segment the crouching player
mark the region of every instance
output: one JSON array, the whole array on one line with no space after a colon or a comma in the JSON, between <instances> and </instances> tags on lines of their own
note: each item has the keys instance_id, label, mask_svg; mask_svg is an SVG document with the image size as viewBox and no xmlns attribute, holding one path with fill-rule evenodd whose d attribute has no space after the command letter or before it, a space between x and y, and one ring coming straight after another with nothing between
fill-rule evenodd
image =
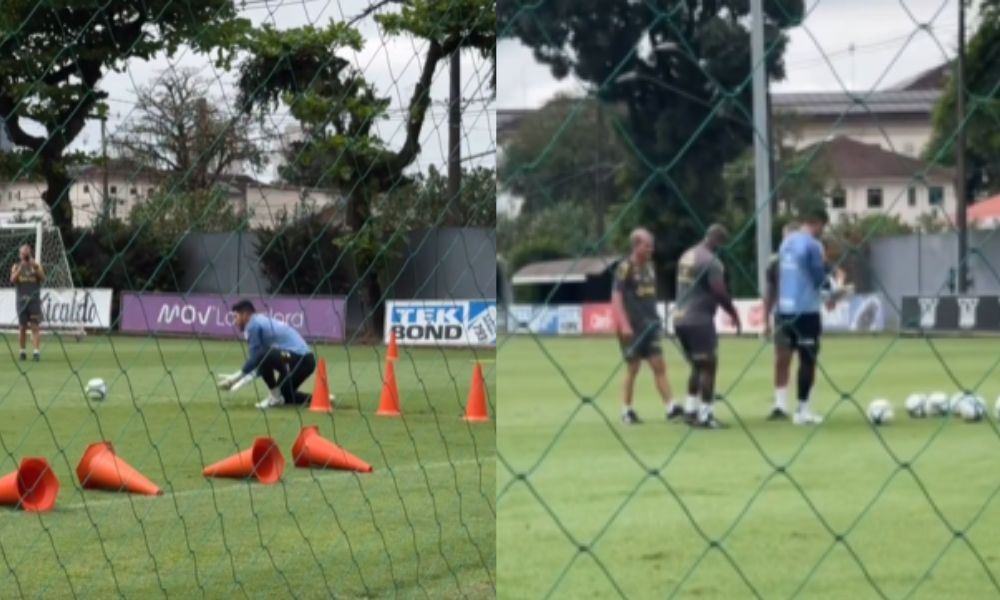
<instances>
[{"instance_id":1,"label":"crouching player","mask_svg":"<svg viewBox=\"0 0 1000 600\"><path fill-rule=\"evenodd\" d=\"M219 382L219 389L233 392L248 383L257 375L262 377L271 394L256 404L257 408L264 409L285 405L300 405L309 403L311 396L297 390L316 369L316 361L311 348L297 331L286 324L255 312L253 304L248 300L241 300L232 306L234 323L246 336L249 345L248 358L240 371L224 377Z\"/></svg>"}]
</instances>

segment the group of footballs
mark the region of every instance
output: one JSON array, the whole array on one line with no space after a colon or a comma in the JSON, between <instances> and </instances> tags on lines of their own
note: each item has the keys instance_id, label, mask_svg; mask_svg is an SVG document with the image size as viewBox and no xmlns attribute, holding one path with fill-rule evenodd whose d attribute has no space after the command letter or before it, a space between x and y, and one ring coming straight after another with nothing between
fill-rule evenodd
<instances>
[{"instance_id":1,"label":"group of footballs","mask_svg":"<svg viewBox=\"0 0 1000 600\"><path fill-rule=\"evenodd\" d=\"M957 416L968 422L977 422L982 420L986 417L987 411L986 404L982 397L972 394L960 392L949 397L945 392L935 392L930 394L915 393L910 395L906 400L905 405L906 412L913 418L922 418L930 416ZM870 422L876 425L883 425L892 422L894 415L892 404L888 400L882 399L875 399L870 404L867 411L867 415ZM995 414L1000 421L1000 398L998 398L995 407Z\"/></svg>"}]
</instances>

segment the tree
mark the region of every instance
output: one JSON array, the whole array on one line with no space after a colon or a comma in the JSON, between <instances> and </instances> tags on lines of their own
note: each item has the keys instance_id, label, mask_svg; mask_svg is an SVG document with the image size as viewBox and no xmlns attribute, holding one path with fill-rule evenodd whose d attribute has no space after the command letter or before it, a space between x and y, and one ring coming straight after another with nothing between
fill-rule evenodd
<instances>
[{"instance_id":1,"label":"tree","mask_svg":"<svg viewBox=\"0 0 1000 600\"><path fill-rule=\"evenodd\" d=\"M382 263L384 239L377 224L371 222L373 204L380 196L411 180L403 174L420 153L419 138L431 99L430 86L439 64L454 52L466 47L493 56L496 39L495 2L491 0L400 0L400 11L374 17L387 35L414 35L428 41L417 83L407 106L406 137L400 149L392 150L372 131L377 119L384 118L390 100L380 97L349 60L337 56L341 51L362 49L362 37L350 24L333 22L324 28L309 26L280 31L267 24L250 36L245 46L249 56L240 65L238 83L242 104L265 115L283 103L302 126L304 139L292 146L296 160L281 171L283 177L295 183L315 187L334 187L343 191L348 200L347 216L352 235L350 250L363 284L365 307L374 316L369 326L380 330L384 315L377 266Z\"/></svg>"},{"instance_id":2,"label":"tree","mask_svg":"<svg viewBox=\"0 0 1000 600\"><path fill-rule=\"evenodd\" d=\"M171 69L161 74L155 83L138 91L134 115L113 140L117 153L137 165L171 173L170 181L163 187L177 191L210 191L229 171L247 164L259 169L264 163L264 152L253 136L252 118L242 111L231 117L226 114L223 103L210 96L208 82L197 76L197 71L190 69Z\"/></svg>"},{"instance_id":3,"label":"tree","mask_svg":"<svg viewBox=\"0 0 1000 600\"><path fill-rule=\"evenodd\" d=\"M603 236L610 199L632 194L622 188L615 176L632 157L616 126L620 123L623 111L613 106L603 106L597 102L560 95L551 100L539 110L527 115L505 145L499 168L503 188L525 199L522 211L533 212L564 202L571 201L590 211L593 221L587 228L597 239Z\"/></svg>"},{"instance_id":4,"label":"tree","mask_svg":"<svg viewBox=\"0 0 1000 600\"><path fill-rule=\"evenodd\" d=\"M572 202L563 202L532 212L523 212L515 219L503 218L497 227L497 253L507 258L513 272L530 262L561 258L566 258L593 253L593 239L589 232L590 217Z\"/></svg>"},{"instance_id":5,"label":"tree","mask_svg":"<svg viewBox=\"0 0 1000 600\"><path fill-rule=\"evenodd\" d=\"M134 205L128 216L128 220L132 227L139 228L154 223L158 234L166 240L165 251L170 251L178 241L192 231L207 232L223 232L240 230L244 224L244 217L233 208L233 200L226 190L220 187L207 190L176 191L162 188L149 199Z\"/></svg>"},{"instance_id":6,"label":"tree","mask_svg":"<svg viewBox=\"0 0 1000 600\"><path fill-rule=\"evenodd\" d=\"M708 0L668 0L654 4L624 0L555 0L534 5L526 12L518 1L502 0L497 8L501 31L534 49L535 58L548 65L558 79L572 74L591 88L602 103L621 105L625 111L624 128L630 147L641 160L630 162L623 176L626 186L643 192L617 221L623 228L642 223L658 234L655 255L662 279L672 287L676 257L702 235L707 224L720 217L724 209L722 167L740 155L752 140L750 74L749 3ZM787 39L782 29L799 24L805 11L803 0L774 0L765 2L766 22L767 69L772 80L784 77L782 58Z\"/></svg>"},{"instance_id":7,"label":"tree","mask_svg":"<svg viewBox=\"0 0 1000 600\"><path fill-rule=\"evenodd\" d=\"M54 2L40 3L35 0L5 0L0 16L0 117L6 124L14 144L31 150L38 159L47 187L44 198L51 211L54 222L67 236L72 227L72 209L67 193L72 183L66 169L64 153L83 128L87 119L106 113L107 92L100 89L100 81L110 71L124 71L130 59L149 59L162 52L172 56L182 45L189 45L197 52L219 51L220 60L247 25L247 21L238 18L233 0L201 0L197 2L111 0L82 7L78 2ZM31 122L45 131L41 136L29 133L25 126Z\"/></svg>"},{"instance_id":8,"label":"tree","mask_svg":"<svg viewBox=\"0 0 1000 600\"><path fill-rule=\"evenodd\" d=\"M496 173L494 169L480 168L463 170L461 194L454 200L448 195L448 177L432 165L426 174L419 174L408 184L380 197L376 202L378 218L383 224L383 228L389 233L396 229L413 229L439 227L496 227Z\"/></svg>"},{"instance_id":9,"label":"tree","mask_svg":"<svg viewBox=\"0 0 1000 600\"><path fill-rule=\"evenodd\" d=\"M1000 0L984 0L980 6L980 25L968 43L966 54L964 84L966 91L966 190L969 198L975 198L983 194L1000 192L1000 108ZM955 165L955 147L958 125L956 111L956 80L950 77L934 111L933 120L934 129L932 138L923 154L927 160L950 166Z\"/></svg>"}]
</instances>

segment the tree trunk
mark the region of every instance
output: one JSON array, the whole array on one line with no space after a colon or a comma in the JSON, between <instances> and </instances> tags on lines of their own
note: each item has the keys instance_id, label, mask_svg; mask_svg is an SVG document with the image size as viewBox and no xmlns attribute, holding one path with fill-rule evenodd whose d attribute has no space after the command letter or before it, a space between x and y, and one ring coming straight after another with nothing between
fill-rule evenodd
<instances>
[{"instance_id":1,"label":"tree trunk","mask_svg":"<svg viewBox=\"0 0 1000 600\"><path fill-rule=\"evenodd\" d=\"M379 333L384 330L385 307L381 300L382 292L378 277L377 269L372 266L375 260L375 252L370 252L367 248L355 254L356 270L360 279L361 298L363 308L370 318L365 319L362 332L368 337L379 339ZM368 217L367 204L363 196L364 192L354 191L349 199L349 225L356 236L363 230Z\"/></svg>"},{"instance_id":2,"label":"tree trunk","mask_svg":"<svg viewBox=\"0 0 1000 600\"><path fill-rule=\"evenodd\" d=\"M73 226L73 210L69 194L72 182L66 171L61 155L57 157L43 157L41 166L46 182L46 190L43 194L43 199L50 210L54 225L59 229L63 239L70 239Z\"/></svg>"}]
</instances>

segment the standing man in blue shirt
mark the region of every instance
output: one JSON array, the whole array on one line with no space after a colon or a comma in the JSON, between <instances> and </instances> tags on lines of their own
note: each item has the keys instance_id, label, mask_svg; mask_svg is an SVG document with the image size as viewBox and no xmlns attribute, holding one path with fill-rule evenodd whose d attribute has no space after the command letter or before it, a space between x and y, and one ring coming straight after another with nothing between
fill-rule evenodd
<instances>
[{"instance_id":1,"label":"standing man in blue shirt","mask_svg":"<svg viewBox=\"0 0 1000 600\"><path fill-rule=\"evenodd\" d=\"M225 377L218 383L222 390L235 391L253 379L256 373L260 375L270 391L270 395L256 404L257 408L264 409L285 405L301 405L310 402L311 396L297 390L312 374L316 367L315 357L310 347L296 330L284 323L256 313L254 306L249 300L241 300L232 306L235 325L246 334L249 346L247 361L239 372Z\"/></svg>"},{"instance_id":2,"label":"standing man in blue shirt","mask_svg":"<svg viewBox=\"0 0 1000 600\"><path fill-rule=\"evenodd\" d=\"M787 383L792 354L797 351L799 356L797 383L798 407L792 420L798 425L819 424L823 418L811 412L809 402L814 380L822 330L821 315L821 289L827 277L823 248L819 240L828 221L826 210L821 208L807 214L800 229L788 235L780 245L778 265L778 304L775 318L776 380L777 393L781 392Z\"/></svg>"}]
</instances>

